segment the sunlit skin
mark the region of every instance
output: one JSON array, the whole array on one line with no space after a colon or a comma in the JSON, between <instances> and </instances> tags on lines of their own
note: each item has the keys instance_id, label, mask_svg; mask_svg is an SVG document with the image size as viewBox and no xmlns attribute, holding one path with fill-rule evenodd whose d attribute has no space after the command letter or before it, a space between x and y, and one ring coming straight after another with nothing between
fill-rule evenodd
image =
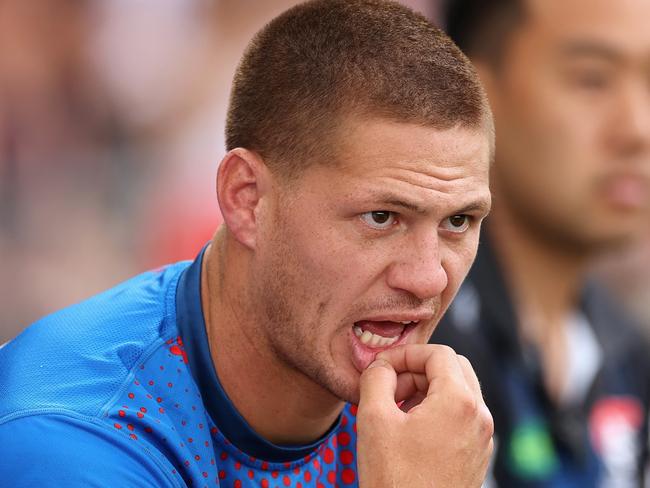
<instances>
[{"instance_id":1,"label":"sunlit skin","mask_svg":"<svg viewBox=\"0 0 650 488\"><path fill-rule=\"evenodd\" d=\"M647 229L650 221L650 32L647 21L650 16L650 3L646 0L528 0L524 17L506 40L499 66L484 60L475 60L487 89L497 128L497 150L492 179L495 202L491 218L491 235L508 276L524 335L540 347L544 361L548 387L554 397L563 389L566 348L562 327L571 311L575 309L584 275L589 265L601 252L631 243Z\"/></svg>"},{"instance_id":2,"label":"sunlit skin","mask_svg":"<svg viewBox=\"0 0 650 488\"><path fill-rule=\"evenodd\" d=\"M249 424L266 438L279 443L305 442L320 437L332 424L345 401L359 402L359 375L382 348L368 349L353 333L353 325L360 321L420 321L404 328L393 348L406 344L425 343L450 302L475 257L481 221L491 208L488 181L490 142L489 130L458 128L446 130L388 121L351 119L341 129L334 160L311 167L295 181L288 182L270 173L256 153L235 149L224 158L219 175L219 200L228 230L218 233L205 261L202 294L213 359L226 391Z\"/></svg>"}]
</instances>

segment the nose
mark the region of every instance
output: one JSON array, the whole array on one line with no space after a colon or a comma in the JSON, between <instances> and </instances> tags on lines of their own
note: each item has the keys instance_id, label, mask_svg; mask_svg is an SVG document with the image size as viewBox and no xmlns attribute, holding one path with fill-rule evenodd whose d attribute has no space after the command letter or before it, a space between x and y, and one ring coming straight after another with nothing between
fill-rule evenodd
<instances>
[{"instance_id":1,"label":"nose","mask_svg":"<svg viewBox=\"0 0 650 488\"><path fill-rule=\"evenodd\" d=\"M630 156L635 156L639 153L650 150L650 91L647 82L630 82L621 90L610 128L610 140L620 152Z\"/></svg>"},{"instance_id":2,"label":"nose","mask_svg":"<svg viewBox=\"0 0 650 488\"><path fill-rule=\"evenodd\" d=\"M387 273L387 285L393 289L405 291L422 300L438 297L446 289L448 282L447 273L442 264L438 234L434 231L423 235L413 235L410 240L395 253L394 260L388 268Z\"/></svg>"}]
</instances>

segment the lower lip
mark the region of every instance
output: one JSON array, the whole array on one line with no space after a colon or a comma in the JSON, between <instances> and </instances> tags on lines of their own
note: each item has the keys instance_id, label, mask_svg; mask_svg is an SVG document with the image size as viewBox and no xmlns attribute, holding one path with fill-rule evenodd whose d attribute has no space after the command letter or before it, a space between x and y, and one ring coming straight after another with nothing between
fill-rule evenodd
<instances>
[{"instance_id":1,"label":"lower lip","mask_svg":"<svg viewBox=\"0 0 650 488\"><path fill-rule=\"evenodd\" d=\"M352 346L352 361L356 369L361 373L374 361L376 355L380 352L400 345L406 342L407 337L417 325L408 325L396 341L392 345L376 348L372 348L362 343L358 337L354 333L351 326L350 331L350 338Z\"/></svg>"},{"instance_id":2,"label":"lower lip","mask_svg":"<svg viewBox=\"0 0 650 488\"><path fill-rule=\"evenodd\" d=\"M648 199L648 187L643 180L638 178L626 177L618 177L610 180L604 187L605 196L610 203L616 207L623 209L637 209L647 205Z\"/></svg>"}]
</instances>

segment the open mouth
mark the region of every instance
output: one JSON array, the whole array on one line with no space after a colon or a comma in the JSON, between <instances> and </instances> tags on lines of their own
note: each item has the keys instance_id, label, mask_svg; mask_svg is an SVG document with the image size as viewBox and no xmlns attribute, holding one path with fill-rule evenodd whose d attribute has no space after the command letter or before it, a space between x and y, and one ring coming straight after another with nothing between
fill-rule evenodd
<instances>
[{"instance_id":1,"label":"open mouth","mask_svg":"<svg viewBox=\"0 0 650 488\"><path fill-rule=\"evenodd\" d=\"M352 329L354 334L364 346L374 349L380 349L389 347L395 344L404 336L406 331L411 329L418 324L419 320L412 320L395 322L391 321L372 321L362 320L354 324Z\"/></svg>"},{"instance_id":2,"label":"open mouth","mask_svg":"<svg viewBox=\"0 0 650 488\"><path fill-rule=\"evenodd\" d=\"M433 317L431 313L420 313L416 314L407 313L403 314L391 314L387 316L375 317L359 320L352 324L350 336L351 356L352 363L359 372L363 372L381 351L407 343L409 337L416 328L421 327Z\"/></svg>"}]
</instances>

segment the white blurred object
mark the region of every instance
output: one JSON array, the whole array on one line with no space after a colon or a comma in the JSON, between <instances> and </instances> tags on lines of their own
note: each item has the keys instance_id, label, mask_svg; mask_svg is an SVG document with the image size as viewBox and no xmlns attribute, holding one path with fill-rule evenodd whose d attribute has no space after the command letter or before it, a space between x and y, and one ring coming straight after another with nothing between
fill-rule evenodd
<instances>
[{"instance_id":1,"label":"white blurred object","mask_svg":"<svg viewBox=\"0 0 650 488\"><path fill-rule=\"evenodd\" d=\"M192 74L200 64L201 49L196 49L205 42L206 32L198 12L197 3L190 0L113 0L109 2L96 2L92 18L94 37L90 40L89 53L97 71L105 81L115 101L134 124L140 126L147 126L155 123L182 104L191 90Z\"/></svg>"}]
</instances>

